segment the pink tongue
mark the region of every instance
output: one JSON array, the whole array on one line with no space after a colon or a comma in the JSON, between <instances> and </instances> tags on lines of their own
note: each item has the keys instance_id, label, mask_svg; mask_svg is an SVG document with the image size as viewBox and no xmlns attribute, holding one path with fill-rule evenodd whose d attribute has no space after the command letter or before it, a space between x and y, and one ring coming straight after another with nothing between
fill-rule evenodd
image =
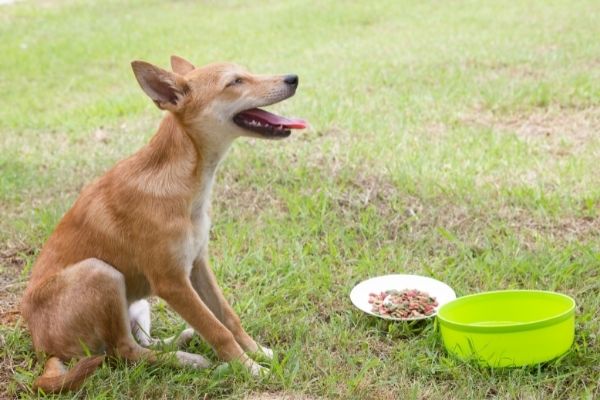
<instances>
[{"instance_id":1,"label":"pink tongue","mask_svg":"<svg viewBox=\"0 0 600 400\"><path fill-rule=\"evenodd\" d=\"M262 122L266 122L272 125L278 126L280 125L286 128L291 129L305 129L308 125L306 121L302 119L294 118L288 118L280 116L274 114L258 108L247 110L239 114L246 118L258 120Z\"/></svg>"}]
</instances>

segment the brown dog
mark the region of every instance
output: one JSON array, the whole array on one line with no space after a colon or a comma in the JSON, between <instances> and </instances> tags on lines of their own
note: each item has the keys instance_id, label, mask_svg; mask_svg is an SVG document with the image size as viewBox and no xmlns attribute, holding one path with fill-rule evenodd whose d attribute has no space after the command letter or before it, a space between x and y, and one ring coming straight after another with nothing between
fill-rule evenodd
<instances>
[{"instance_id":1,"label":"brown dog","mask_svg":"<svg viewBox=\"0 0 600 400\"><path fill-rule=\"evenodd\" d=\"M291 129L301 129L307 125L301 120L284 118L256 108L276 103L293 96L298 84L297 75L265 76L252 75L234 64L213 64L200 68L175 55L171 59L173 73L141 61L132 62L133 72L143 90L166 114L150 143L83 189L79 197L60 222L44 246L35 264L22 303L22 313L30 329L35 349L50 356L41 375L33 385L47 392L75 389L102 361L105 354L136 360L156 361L158 353L145 347L151 343L149 305L143 298L156 294L166 301L215 351L222 360L240 360L254 374L259 374L262 368L244 353L262 351L272 357L271 351L258 345L244 330L238 317L225 299L208 264L208 256L210 195L216 169L234 139L240 136L274 139L288 137ZM202 356L178 351L175 356L179 364L205 368L209 364ZM62 361L73 358L82 358L73 368L67 371ZM189 337L189 329L183 336Z\"/></svg>"}]
</instances>

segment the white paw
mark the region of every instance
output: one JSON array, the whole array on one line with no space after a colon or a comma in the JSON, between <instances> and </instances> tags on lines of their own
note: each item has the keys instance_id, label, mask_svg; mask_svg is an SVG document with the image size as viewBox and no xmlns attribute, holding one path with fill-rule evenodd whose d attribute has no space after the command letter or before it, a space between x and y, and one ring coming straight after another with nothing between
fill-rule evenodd
<instances>
[{"instance_id":1,"label":"white paw","mask_svg":"<svg viewBox=\"0 0 600 400\"><path fill-rule=\"evenodd\" d=\"M268 375L269 371L269 369L264 367L253 361L252 361L250 365L248 367L251 374L256 377L262 377Z\"/></svg>"},{"instance_id":2,"label":"white paw","mask_svg":"<svg viewBox=\"0 0 600 400\"><path fill-rule=\"evenodd\" d=\"M193 368L197 368L199 369L206 368L210 366L210 362L201 355L189 353L181 351L176 351L175 355L180 364L185 366L189 366Z\"/></svg>"},{"instance_id":3,"label":"white paw","mask_svg":"<svg viewBox=\"0 0 600 400\"><path fill-rule=\"evenodd\" d=\"M267 358L272 360L274 355L272 350L269 348L262 346L258 345L260 350Z\"/></svg>"},{"instance_id":4,"label":"white paw","mask_svg":"<svg viewBox=\"0 0 600 400\"><path fill-rule=\"evenodd\" d=\"M188 328L181 332L181 333L177 339L177 342L178 346L186 346L193 338L195 334L195 330L192 328Z\"/></svg>"},{"instance_id":5,"label":"white paw","mask_svg":"<svg viewBox=\"0 0 600 400\"><path fill-rule=\"evenodd\" d=\"M147 336L143 335L145 336L142 336L138 337L138 341L141 346L147 348L153 346L162 344L161 343L161 341L157 339Z\"/></svg>"},{"instance_id":6,"label":"white paw","mask_svg":"<svg viewBox=\"0 0 600 400\"><path fill-rule=\"evenodd\" d=\"M178 335L172 336L163 340L163 344L168 345L175 343L177 347L185 347L192 340L195 333L194 329L188 328L184 330Z\"/></svg>"}]
</instances>

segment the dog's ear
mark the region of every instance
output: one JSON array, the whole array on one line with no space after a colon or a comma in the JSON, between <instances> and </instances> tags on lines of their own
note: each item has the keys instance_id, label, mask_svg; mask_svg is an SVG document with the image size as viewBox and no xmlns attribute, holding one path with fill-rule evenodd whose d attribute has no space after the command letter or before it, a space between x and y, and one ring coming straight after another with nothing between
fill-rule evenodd
<instances>
[{"instance_id":1,"label":"dog's ear","mask_svg":"<svg viewBox=\"0 0 600 400\"><path fill-rule=\"evenodd\" d=\"M178 74L167 71L143 61L133 61L131 65L136 78L142 89L155 103L161 109L175 111L179 111L185 97L189 90L186 80Z\"/></svg>"},{"instance_id":2,"label":"dog's ear","mask_svg":"<svg viewBox=\"0 0 600 400\"><path fill-rule=\"evenodd\" d=\"M170 59L173 72L177 73L181 75L185 75L186 74L196 68L195 67L191 62L190 62L181 57L174 55L172 55Z\"/></svg>"}]
</instances>

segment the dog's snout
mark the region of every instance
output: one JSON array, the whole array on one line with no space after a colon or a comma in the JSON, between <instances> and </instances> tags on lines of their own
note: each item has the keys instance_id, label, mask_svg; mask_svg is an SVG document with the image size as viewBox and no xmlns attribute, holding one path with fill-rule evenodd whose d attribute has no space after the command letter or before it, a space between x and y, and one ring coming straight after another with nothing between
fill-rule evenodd
<instances>
[{"instance_id":1,"label":"dog's snout","mask_svg":"<svg viewBox=\"0 0 600 400\"><path fill-rule=\"evenodd\" d=\"M298 82L299 80L297 75L289 74L291 75L286 75L284 78L284 83L285 83L291 86L296 87L298 86Z\"/></svg>"}]
</instances>

